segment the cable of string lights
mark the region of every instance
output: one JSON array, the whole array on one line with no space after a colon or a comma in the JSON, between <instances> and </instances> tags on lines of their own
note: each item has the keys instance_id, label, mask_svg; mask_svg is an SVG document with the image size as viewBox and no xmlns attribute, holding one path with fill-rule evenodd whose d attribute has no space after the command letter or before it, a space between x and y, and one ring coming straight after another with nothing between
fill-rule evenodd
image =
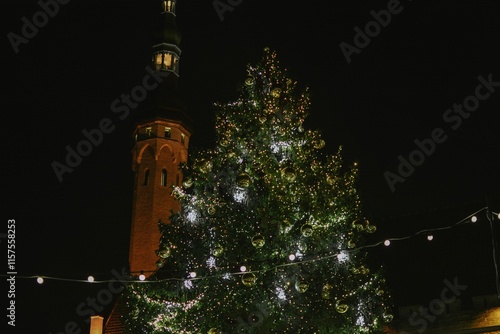
<instances>
[{"instance_id":1,"label":"cable of string lights","mask_svg":"<svg viewBox=\"0 0 500 334\"><path fill-rule=\"evenodd\" d=\"M354 252L366 248L376 247L381 245L390 246L392 241L400 241L409 239L426 233L429 241L433 240L433 233L439 231L448 230L456 227L460 225L477 223L478 219L477 215L482 212L486 211L486 217L489 223L491 231L493 250L493 258L496 274L496 286L499 299L500 297L500 275L497 260L497 242L494 231L494 219L500 220L500 213L496 213L490 210L489 207L484 207L451 225L442 227L425 229L409 235L401 237L392 237L370 244L364 245L350 249L343 249L332 252L328 255L323 255L313 259L301 260L295 261L297 258L288 257L290 262L275 266L265 271L274 270L287 266L294 266L306 263L326 260L334 257L338 257L342 252ZM190 278L169 278L163 279L147 280L143 272L138 275L130 275L130 280L117 280L116 278L105 280L95 280L94 276L88 276L87 279L79 279L56 277L41 275L19 275L15 278L26 279L36 279L37 283L42 284L47 280L53 280L80 283L90 283L94 284L114 282L125 283L157 283L160 281L179 281L208 279L211 276L201 277L197 277L196 273L191 273ZM233 275L242 275L249 272L258 273L263 270L257 270L247 271L247 267L241 266L239 272L230 273ZM0 276L6 277L9 275L1 274Z\"/></svg>"}]
</instances>

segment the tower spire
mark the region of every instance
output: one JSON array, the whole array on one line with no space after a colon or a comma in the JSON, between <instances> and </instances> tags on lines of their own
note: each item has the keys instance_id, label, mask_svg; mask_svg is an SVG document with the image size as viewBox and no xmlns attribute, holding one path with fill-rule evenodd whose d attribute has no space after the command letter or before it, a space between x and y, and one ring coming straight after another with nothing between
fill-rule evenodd
<instances>
[{"instance_id":1,"label":"tower spire","mask_svg":"<svg viewBox=\"0 0 500 334\"><path fill-rule=\"evenodd\" d=\"M180 210L180 204L172 196L173 186L180 186L182 179L180 164L187 162L189 140L192 132L191 127L192 121L179 94L179 64L181 52L180 46L181 36L176 23L176 0L161 0L161 10L157 26L153 36L152 59L151 67L161 79L161 83L153 90L149 92L147 97L135 114L133 135L135 142L133 150L132 168L135 173L129 260L131 275L138 275L142 272L148 277L158 269L160 259L157 254L160 238L159 222L169 223L171 213Z\"/></svg>"}]
</instances>

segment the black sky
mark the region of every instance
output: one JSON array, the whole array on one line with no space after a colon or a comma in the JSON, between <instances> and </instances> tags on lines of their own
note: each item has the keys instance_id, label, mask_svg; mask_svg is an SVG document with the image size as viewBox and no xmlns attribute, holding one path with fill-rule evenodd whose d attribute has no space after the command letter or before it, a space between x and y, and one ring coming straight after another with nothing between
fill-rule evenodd
<instances>
[{"instance_id":1,"label":"black sky","mask_svg":"<svg viewBox=\"0 0 500 334\"><path fill-rule=\"evenodd\" d=\"M182 36L181 85L190 113L195 121L191 146L206 147L214 142L212 103L230 101L237 96L236 89L245 77L245 65L259 61L264 46L276 50L283 67L302 85L311 87L312 109L306 126L323 131L327 145L324 150L333 153L342 144L347 163L360 163L360 190L366 215L379 229L372 240L411 234L422 229L450 226L487 205L488 198L494 212L500 212L500 133L499 128L500 86L456 129L442 119L445 111L475 92L479 75L500 83L500 3L493 1L401 1L401 10L348 64L339 46L342 41L354 45L355 28L374 20L370 12L386 9L390 1L277 1L246 0L219 19L211 0L179 1L177 15ZM111 102L141 82L150 59L153 27L157 13L156 1L74 0L60 6L59 12L15 53L7 34L21 34L23 16L29 19L42 8L36 1L23 2L10 0L2 2L2 58L4 86L2 90L3 128L4 221L0 233L7 233L7 219L15 219L18 275L41 275L85 279L90 273L105 280L127 264L132 196L131 131L128 119L120 120L110 111ZM389 248L373 247L374 262L386 265L397 304L429 301L439 294L443 279L457 277L471 285L470 294L495 293L490 230L482 212L478 223L441 232L432 245L421 237L395 243ZM89 329L74 309L89 296L95 296L102 286L49 280L43 285L17 277L18 325L13 333L22 333L36 323L37 333L60 333L68 321L76 321L85 334ZM64 162L67 145L74 147L83 139L82 130L95 128L103 118L111 118L116 128L60 183L50 165L54 161ZM383 176L385 171L397 172L399 154L406 158L417 148L413 140L429 138L435 128L442 128L448 138L392 192Z\"/></svg>"}]
</instances>

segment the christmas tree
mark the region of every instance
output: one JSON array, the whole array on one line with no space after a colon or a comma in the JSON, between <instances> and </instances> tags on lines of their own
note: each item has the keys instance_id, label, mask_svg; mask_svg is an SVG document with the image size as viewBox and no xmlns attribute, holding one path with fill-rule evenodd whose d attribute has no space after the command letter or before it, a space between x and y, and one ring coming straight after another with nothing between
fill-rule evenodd
<instances>
[{"instance_id":1,"label":"christmas tree","mask_svg":"<svg viewBox=\"0 0 500 334\"><path fill-rule=\"evenodd\" d=\"M360 198L356 191L357 165L344 166L340 147L335 155L323 153L325 142L319 131L306 129L303 124L310 110L309 89L300 90L298 84L281 68L275 52L266 48L261 63L249 66L237 100L229 103L215 103L217 144L215 148L199 150L190 155L190 161L181 167L184 179L180 187L173 186L173 193L181 203L182 212L173 212L170 224L160 223L162 237L158 252L160 269L147 282L131 284L127 289L126 300L130 311L124 322L131 333L382 333L383 323L391 320L389 298L380 269L372 271L367 264L365 234L374 232L376 227L363 217Z\"/></svg>"}]
</instances>

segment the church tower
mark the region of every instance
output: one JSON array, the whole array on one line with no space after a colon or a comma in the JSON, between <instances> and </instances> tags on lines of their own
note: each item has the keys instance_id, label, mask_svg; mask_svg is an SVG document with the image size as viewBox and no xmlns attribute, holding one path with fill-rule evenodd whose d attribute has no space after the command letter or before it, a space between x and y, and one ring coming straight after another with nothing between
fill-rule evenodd
<instances>
[{"instance_id":1,"label":"church tower","mask_svg":"<svg viewBox=\"0 0 500 334\"><path fill-rule=\"evenodd\" d=\"M147 277L153 274L158 268L156 264L159 258L156 253L160 240L159 221L168 223L171 212L180 210L180 205L172 196L172 186L181 184L182 176L179 166L187 161L189 140L192 133L191 122L179 93L179 70L181 51L180 46L181 36L176 23L176 0L159 0L158 23L155 30L152 51L151 69L157 73L158 86L149 92L147 98L140 106L133 123L133 137L135 143L132 152L132 168L135 174L133 199L129 262L131 275L136 276L142 273Z\"/></svg>"}]
</instances>

